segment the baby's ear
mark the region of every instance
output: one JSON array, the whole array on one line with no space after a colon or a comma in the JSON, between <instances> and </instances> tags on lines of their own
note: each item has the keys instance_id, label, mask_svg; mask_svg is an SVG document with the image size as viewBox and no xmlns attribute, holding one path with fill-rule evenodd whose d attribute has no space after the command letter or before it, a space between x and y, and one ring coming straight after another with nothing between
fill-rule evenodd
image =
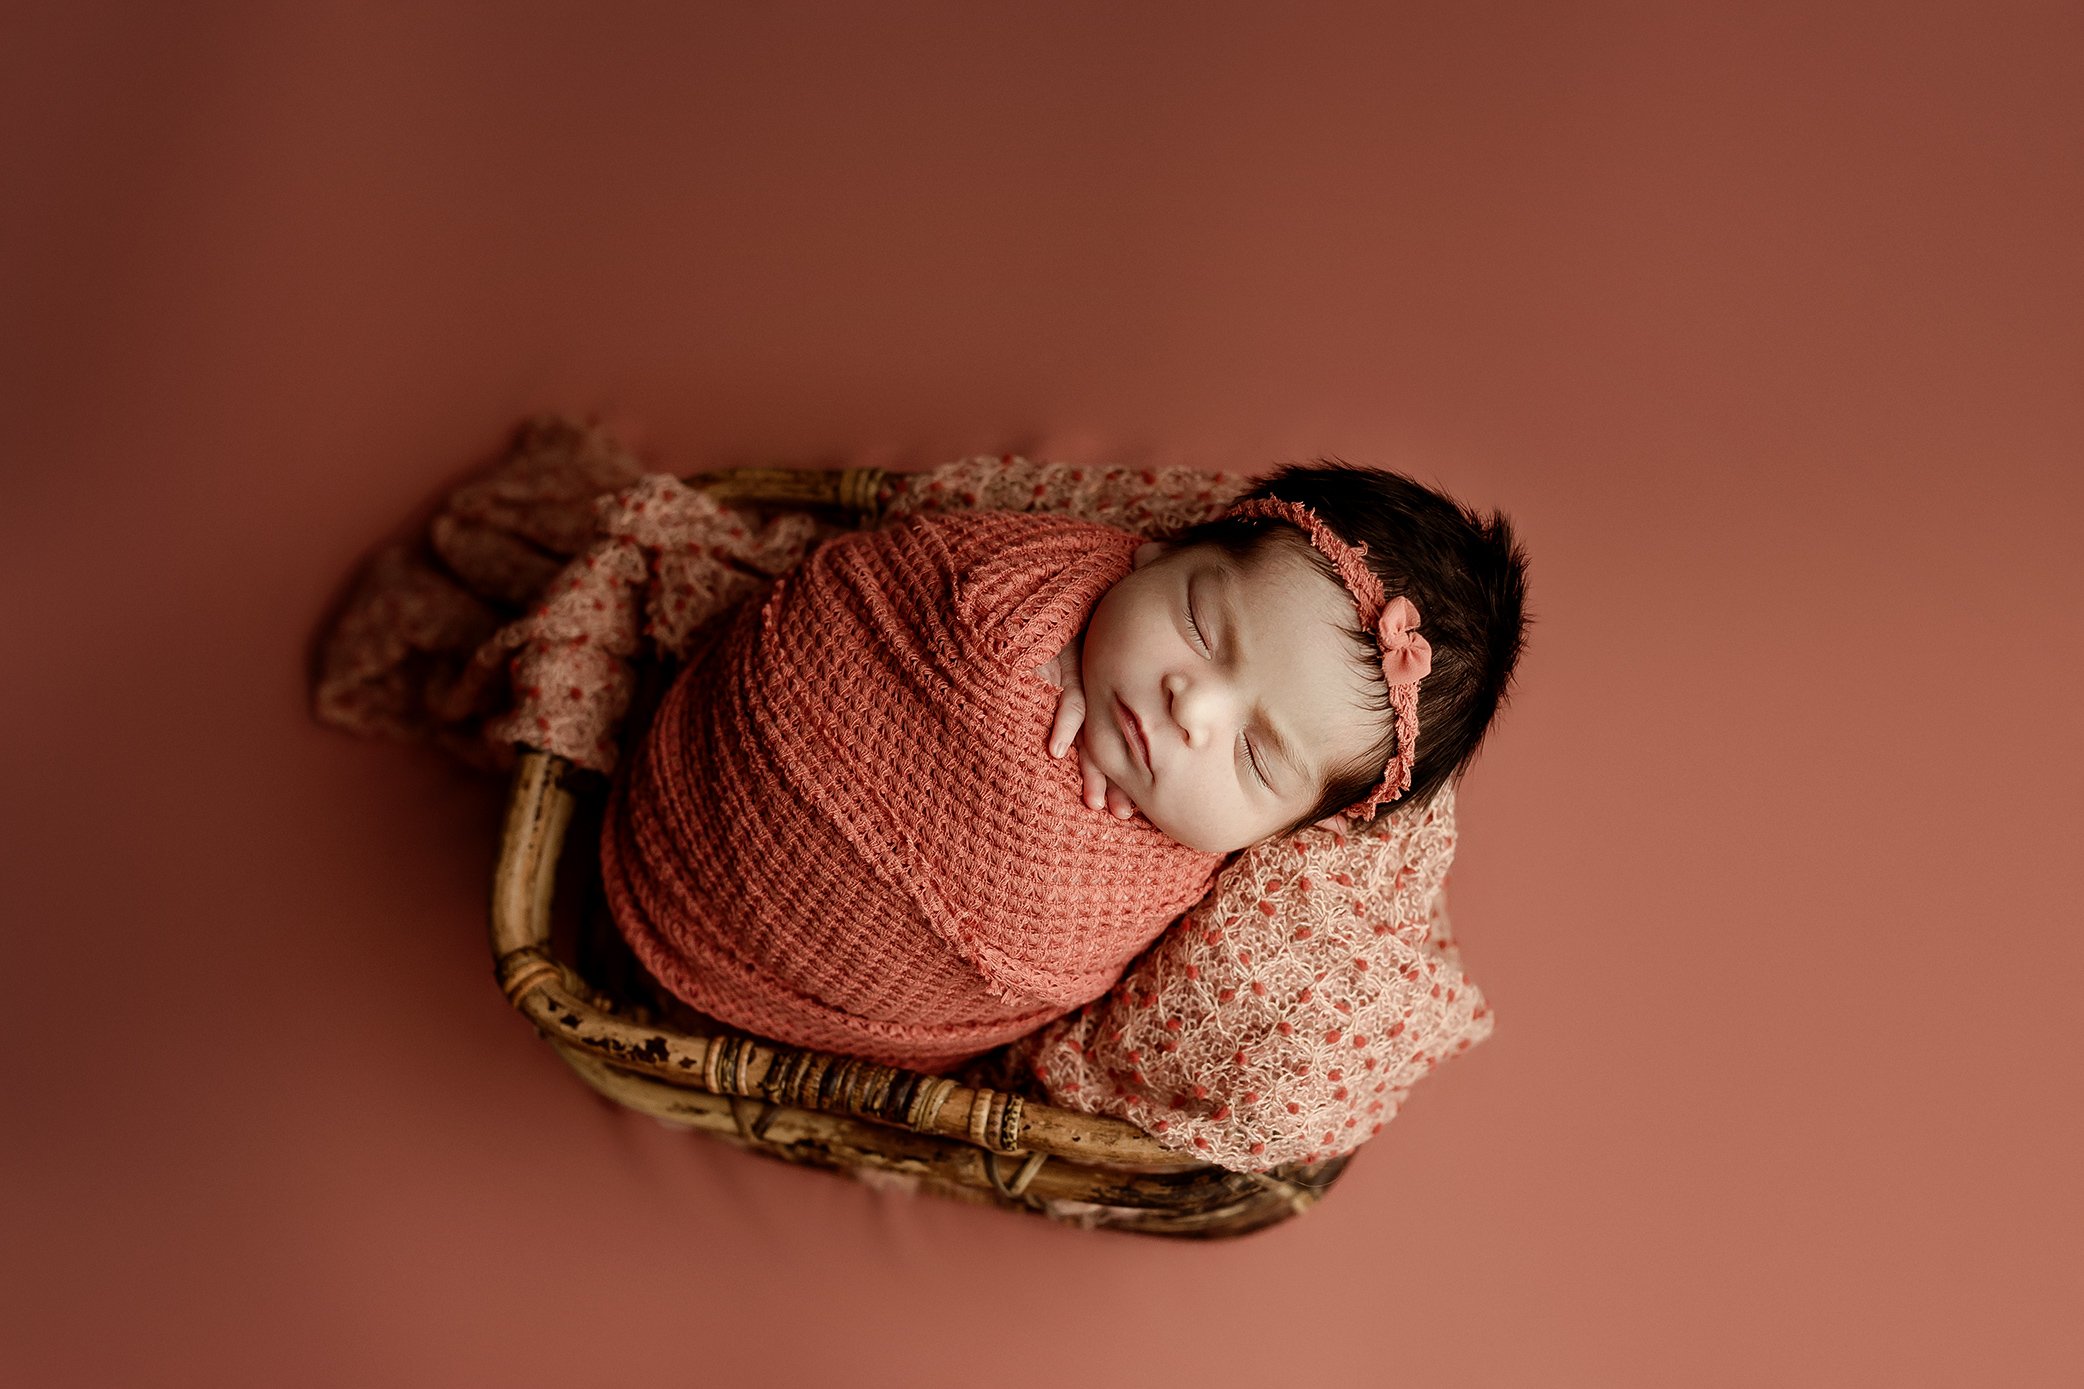
<instances>
[{"instance_id":1,"label":"baby's ear","mask_svg":"<svg viewBox=\"0 0 2084 1389\"><path fill-rule=\"evenodd\" d=\"M1340 838L1346 837L1354 823L1340 811L1315 822L1315 827L1329 831Z\"/></svg>"},{"instance_id":2,"label":"baby's ear","mask_svg":"<svg viewBox=\"0 0 2084 1389\"><path fill-rule=\"evenodd\" d=\"M1147 541L1135 550L1132 557L1132 567L1139 570L1163 555L1167 548L1163 543L1156 541Z\"/></svg>"}]
</instances>

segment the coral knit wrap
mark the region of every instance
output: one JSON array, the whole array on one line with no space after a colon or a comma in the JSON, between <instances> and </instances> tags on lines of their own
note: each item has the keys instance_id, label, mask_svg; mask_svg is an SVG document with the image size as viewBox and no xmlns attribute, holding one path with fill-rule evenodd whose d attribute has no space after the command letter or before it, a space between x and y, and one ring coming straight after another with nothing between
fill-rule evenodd
<instances>
[{"instance_id":1,"label":"coral knit wrap","mask_svg":"<svg viewBox=\"0 0 2084 1389\"><path fill-rule=\"evenodd\" d=\"M979 513L917 516L891 529L838 536L737 611L675 681L612 798L601 849L607 896L622 931L647 968L692 1007L777 1041L937 1069L1018 1037L1107 991L1139 952L1206 892L1223 860L1175 843L1140 818L1124 821L1082 805L1076 758L1050 759L1044 747L1058 692L1032 672L1081 630L1100 595L1129 571L1136 535L1058 516Z\"/></svg>"}]
</instances>

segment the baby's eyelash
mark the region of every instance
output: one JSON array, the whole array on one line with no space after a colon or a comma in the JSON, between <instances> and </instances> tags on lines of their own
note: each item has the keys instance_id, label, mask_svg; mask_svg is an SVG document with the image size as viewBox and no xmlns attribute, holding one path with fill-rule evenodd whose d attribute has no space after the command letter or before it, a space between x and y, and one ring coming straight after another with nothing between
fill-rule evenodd
<instances>
[{"instance_id":1,"label":"baby's eyelash","mask_svg":"<svg viewBox=\"0 0 2084 1389\"><path fill-rule=\"evenodd\" d=\"M1211 650L1195 616L1194 606L1190 597L1186 605L1185 614L1187 623L1197 643L1203 652L1208 654Z\"/></svg>"},{"instance_id":2,"label":"baby's eyelash","mask_svg":"<svg viewBox=\"0 0 2084 1389\"><path fill-rule=\"evenodd\" d=\"M1256 752L1247 736L1241 732L1239 740L1243 743L1246 753L1246 758L1256 778L1265 786L1271 789L1271 784L1260 765Z\"/></svg>"}]
</instances>

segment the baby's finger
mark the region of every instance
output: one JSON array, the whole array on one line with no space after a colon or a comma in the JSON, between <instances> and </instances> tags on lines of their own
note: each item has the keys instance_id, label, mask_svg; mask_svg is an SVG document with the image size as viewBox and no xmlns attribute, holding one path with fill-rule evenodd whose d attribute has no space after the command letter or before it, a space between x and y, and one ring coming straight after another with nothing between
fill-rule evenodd
<instances>
[{"instance_id":1,"label":"baby's finger","mask_svg":"<svg viewBox=\"0 0 2084 1389\"><path fill-rule=\"evenodd\" d=\"M1086 703L1082 688L1074 681L1066 681L1061 692L1050 736L1049 749L1052 757L1062 757L1082 727L1085 719Z\"/></svg>"},{"instance_id":2,"label":"baby's finger","mask_svg":"<svg viewBox=\"0 0 2084 1389\"><path fill-rule=\"evenodd\" d=\"M1133 816L1136 808L1134 802L1122 788L1111 783L1107 786L1106 797L1107 807L1119 818L1126 819Z\"/></svg>"},{"instance_id":3,"label":"baby's finger","mask_svg":"<svg viewBox=\"0 0 2084 1389\"><path fill-rule=\"evenodd\" d=\"M1082 800L1090 808L1096 810L1105 809L1108 782L1082 742L1077 745L1083 784Z\"/></svg>"}]
</instances>

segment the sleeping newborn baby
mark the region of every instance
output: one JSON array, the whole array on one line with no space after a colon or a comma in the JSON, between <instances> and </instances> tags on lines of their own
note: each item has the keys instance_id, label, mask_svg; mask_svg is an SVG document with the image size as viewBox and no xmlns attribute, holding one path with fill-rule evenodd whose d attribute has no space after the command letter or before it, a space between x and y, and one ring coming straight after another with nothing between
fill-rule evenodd
<instances>
[{"instance_id":1,"label":"sleeping newborn baby","mask_svg":"<svg viewBox=\"0 0 2084 1389\"><path fill-rule=\"evenodd\" d=\"M1227 854L1305 825L1349 823L1433 795L1472 758L1509 678L1521 631L1511 537L1451 501L1394 474L1342 467L1291 468L1265 481L1225 517L1159 543L1068 517L996 512L919 515L888 529L835 537L723 621L690 656L615 788L601 844L604 881L616 922L647 969L693 1008L776 1041L937 1070L1018 1037L1106 992L1133 958L1205 893Z\"/></svg>"}]
</instances>

